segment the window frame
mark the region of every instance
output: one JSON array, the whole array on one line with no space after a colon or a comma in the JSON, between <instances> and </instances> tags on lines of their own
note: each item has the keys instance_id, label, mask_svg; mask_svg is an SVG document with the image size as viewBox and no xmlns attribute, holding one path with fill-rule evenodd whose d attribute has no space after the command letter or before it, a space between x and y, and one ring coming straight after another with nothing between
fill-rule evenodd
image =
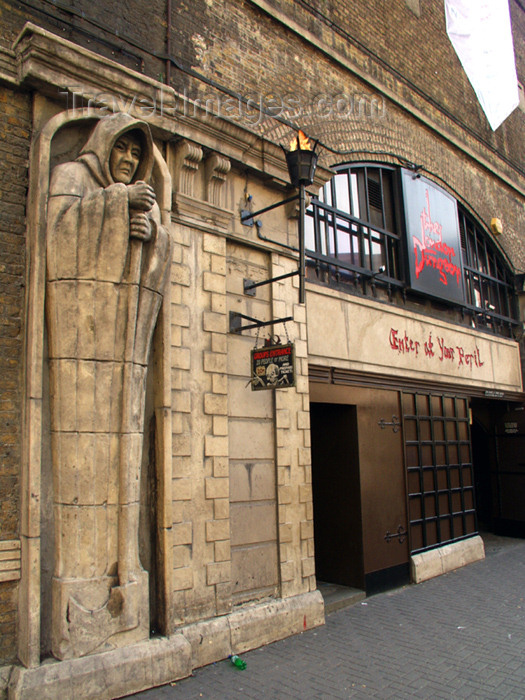
<instances>
[{"instance_id":1,"label":"window frame","mask_svg":"<svg viewBox=\"0 0 525 700\"><path fill-rule=\"evenodd\" d=\"M463 306L472 313L474 325L478 328L491 330L501 336L504 325L515 326L518 322L518 313L514 277L502 254L484 230L459 202L458 213L460 230L466 300ZM477 291L479 295L480 303L472 303ZM496 274L489 273L491 265ZM476 282L480 284L476 290ZM507 313L502 313L503 307Z\"/></svg>"}]
</instances>

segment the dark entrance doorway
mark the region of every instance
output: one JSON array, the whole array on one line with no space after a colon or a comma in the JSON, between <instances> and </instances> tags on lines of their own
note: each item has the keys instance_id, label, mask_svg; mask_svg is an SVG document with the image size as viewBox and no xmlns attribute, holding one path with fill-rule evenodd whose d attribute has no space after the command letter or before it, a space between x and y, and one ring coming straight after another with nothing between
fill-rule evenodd
<instances>
[{"instance_id":1,"label":"dark entrance doorway","mask_svg":"<svg viewBox=\"0 0 525 700\"><path fill-rule=\"evenodd\" d=\"M316 574L318 580L356 588L364 589L363 551L361 521L361 502L359 476L359 463L357 435L357 415L355 406L323 403L312 403L310 409L312 448L312 477Z\"/></svg>"},{"instance_id":2,"label":"dark entrance doorway","mask_svg":"<svg viewBox=\"0 0 525 700\"><path fill-rule=\"evenodd\" d=\"M471 427L476 495L476 503L480 525L480 529L500 535L519 537L525 537L525 411L523 405L504 402L473 399L471 403L472 419Z\"/></svg>"},{"instance_id":3,"label":"dark entrance doorway","mask_svg":"<svg viewBox=\"0 0 525 700\"><path fill-rule=\"evenodd\" d=\"M494 532L493 489L492 485L496 462L495 453L494 427L489 423L488 425L473 413L471 431L474 474L476 508L479 530L483 532Z\"/></svg>"}]
</instances>

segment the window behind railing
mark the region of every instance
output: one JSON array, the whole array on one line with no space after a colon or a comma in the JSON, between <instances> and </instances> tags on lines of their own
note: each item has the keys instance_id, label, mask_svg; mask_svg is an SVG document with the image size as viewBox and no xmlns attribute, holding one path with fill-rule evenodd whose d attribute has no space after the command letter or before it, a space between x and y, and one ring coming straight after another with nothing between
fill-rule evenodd
<instances>
[{"instance_id":1,"label":"window behind railing","mask_svg":"<svg viewBox=\"0 0 525 700\"><path fill-rule=\"evenodd\" d=\"M334 178L321 189L319 198L314 198L307 212L305 231L305 245L310 277L329 284L352 286L365 293L378 287L385 288L391 298L394 290L402 290L404 295L409 292L404 263L406 250L403 228L403 205L397 184L398 169L388 166L370 164L336 166ZM514 298L513 277L502 256L483 231L463 209L458 205L465 283L467 299L462 308L473 326L483 328L502 335L510 335L517 318Z\"/></svg>"},{"instance_id":2,"label":"window behind railing","mask_svg":"<svg viewBox=\"0 0 525 700\"><path fill-rule=\"evenodd\" d=\"M501 256L476 224L460 207L459 212L459 221L462 246L464 274L467 299L466 305L473 313L474 322L477 327L485 327L501 334L514 323L516 316L513 279Z\"/></svg>"}]
</instances>

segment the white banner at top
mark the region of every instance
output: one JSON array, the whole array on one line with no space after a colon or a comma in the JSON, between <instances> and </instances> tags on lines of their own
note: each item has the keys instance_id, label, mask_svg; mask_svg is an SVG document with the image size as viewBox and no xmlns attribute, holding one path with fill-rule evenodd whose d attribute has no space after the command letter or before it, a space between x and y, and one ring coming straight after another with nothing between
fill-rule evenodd
<instances>
[{"instance_id":1,"label":"white banner at top","mask_svg":"<svg viewBox=\"0 0 525 700\"><path fill-rule=\"evenodd\" d=\"M445 0L445 6L447 33L491 126L492 130L496 130L500 125L519 104L519 95L508 0Z\"/></svg>"}]
</instances>

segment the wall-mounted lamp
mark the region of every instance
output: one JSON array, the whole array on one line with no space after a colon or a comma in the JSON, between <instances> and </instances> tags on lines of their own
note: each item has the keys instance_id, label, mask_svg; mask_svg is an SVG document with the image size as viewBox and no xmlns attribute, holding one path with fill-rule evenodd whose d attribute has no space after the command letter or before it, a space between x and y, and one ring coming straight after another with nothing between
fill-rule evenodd
<instances>
[{"instance_id":1,"label":"wall-mounted lamp","mask_svg":"<svg viewBox=\"0 0 525 700\"><path fill-rule=\"evenodd\" d=\"M314 179L317 163L318 155L315 151L318 141L312 144L309 138L299 129L297 136L290 141L290 150L283 149L285 153L291 185L295 187L308 186L312 184Z\"/></svg>"},{"instance_id":2,"label":"wall-mounted lamp","mask_svg":"<svg viewBox=\"0 0 525 700\"><path fill-rule=\"evenodd\" d=\"M519 295L525 291L525 273L519 273L514 276L516 290Z\"/></svg>"},{"instance_id":3,"label":"wall-mounted lamp","mask_svg":"<svg viewBox=\"0 0 525 700\"><path fill-rule=\"evenodd\" d=\"M298 199L300 206L298 226L299 248L299 267L297 271L285 276L299 275L299 303L304 303L305 299L305 226L306 204L306 192L305 188L313 183L318 159L318 155L315 151L318 141L312 142L300 129L291 140L289 150L284 149L291 185L299 189L299 193L281 201L254 212L246 210L241 211L241 221L244 225L253 226L256 216ZM245 293L252 291L255 287L271 283L275 279L271 279L256 284L248 283L245 287Z\"/></svg>"},{"instance_id":4,"label":"wall-mounted lamp","mask_svg":"<svg viewBox=\"0 0 525 700\"><path fill-rule=\"evenodd\" d=\"M386 266L382 265L384 266L380 266L377 271L373 272L369 277L369 279L374 279L379 275L384 274L386 271Z\"/></svg>"}]
</instances>

